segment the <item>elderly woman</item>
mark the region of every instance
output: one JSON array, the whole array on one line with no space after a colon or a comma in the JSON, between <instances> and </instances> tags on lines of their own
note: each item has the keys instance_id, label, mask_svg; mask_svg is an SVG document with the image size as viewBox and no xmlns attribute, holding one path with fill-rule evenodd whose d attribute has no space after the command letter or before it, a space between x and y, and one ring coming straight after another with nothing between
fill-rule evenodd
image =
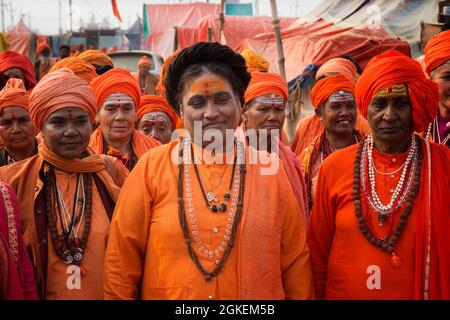
<instances>
[{"instance_id":1,"label":"elderly woman","mask_svg":"<svg viewBox=\"0 0 450 320\"><path fill-rule=\"evenodd\" d=\"M97 154L107 154L117 158L131 171L134 167L141 156L147 151L154 147L159 145L158 141L141 133L135 129L136 117L136 113L140 100L140 92L136 81L130 73L123 69L114 68L93 80L90 85L96 96L96 100L97 114L96 119L99 126L94 132L91 139L90 146Z\"/></svg>"},{"instance_id":2,"label":"elderly woman","mask_svg":"<svg viewBox=\"0 0 450 320\"><path fill-rule=\"evenodd\" d=\"M166 144L170 142L172 138L172 132L176 129L177 123L179 118L173 109L168 104L167 100L163 96L146 95L141 97L140 103L137 114L137 129L144 134L157 140L162 144Z\"/></svg>"},{"instance_id":3,"label":"elderly woman","mask_svg":"<svg viewBox=\"0 0 450 320\"><path fill-rule=\"evenodd\" d=\"M355 91L355 99L362 115L367 118L373 133L357 144L335 152L324 161L319 176L308 235L317 297L321 299L450 299L450 244L448 240L450 195L450 151L445 147L420 138L415 132L423 132L436 114L436 108L439 98L436 85L426 78L419 63L395 50L376 56L371 60L358 80Z\"/></svg>"},{"instance_id":4,"label":"elderly woman","mask_svg":"<svg viewBox=\"0 0 450 320\"><path fill-rule=\"evenodd\" d=\"M249 163L248 148L234 139L234 131L240 123L244 93L250 79L243 58L228 47L215 43L199 43L178 53L169 66L164 83L169 104L183 116L187 134L182 138L150 151L140 160L124 186L115 211L105 264L105 296L110 299L305 299L313 298L308 249L305 244L306 229L294 195L283 168L270 175L261 175L262 165ZM211 134L215 135L214 143L219 147L213 152L209 152ZM198 129L205 131L201 132L193 133Z\"/></svg>"},{"instance_id":5,"label":"elderly woman","mask_svg":"<svg viewBox=\"0 0 450 320\"><path fill-rule=\"evenodd\" d=\"M37 153L36 129L31 121L28 110L29 100L29 93L25 90L22 80L13 78L8 80L7 84L0 93L0 139L4 146L0 150L0 166L6 165L31 157Z\"/></svg>"},{"instance_id":6,"label":"elderly woman","mask_svg":"<svg viewBox=\"0 0 450 320\"><path fill-rule=\"evenodd\" d=\"M25 88L29 92L33 89L36 84L36 80L34 74L34 67L31 61L27 56L19 54L13 51L7 51L0 54L0 71L3 72L6 77L11 78L15 78L20 79L24 82Z\"/></svg>"},{"instance_id":7,"label":"elderly woman","mask_svg":"<svg viewBox=\"0 0 450 320\"><path fill-rule=\"evenodd\" d=\"M297 156L283 142L283 137L282 132L285 119L285 110L288 99L288 85L278 74L256 71L251 73L251 80L245 94L245 102L242 114L243 123L237 132L245 134L245 142L256 149L278 154L284 165L287 174L303 215L306 222L308 214L306 190L300 163Z\"/></svg>"},{"instance_id":8,"label":"elderly woman","mask_svg":"<svg viewBox=\"0 0 450 320\"><path fill-rule=\"evenodd\" d=\"M323 127L322 131L300 155L300 161L301 161L311 209L313 200L315 195L317 179L320 168L324 160L335 151L359 142L363 137L355 127L357 116L357 109L354 97L354 84L344 76L339 74L334 74L322 78L316 83L311 92L311 99L317 115Z\"/></svg>"},{"instance_id":9,"label":"elderly woman","mask_svg":"<svg viewBox=\"0 0 450 320\"><path fill-rule=\"evenodd\" d=\"M88 147L89 140L95 115L95 95L85 81L75 76L71 70L63 68L45 76L34 89L30 99L29 112L34 125L41 131L43 141L38 148L38 154L24 161L0 168L0 180L9 182L16 191L19 201L23 236L36 274L40 299L103 299L103 262L113 209L121 186L128 173L121 163L113 158L94 154Z\"/></svg>"},{"instance_id":10,"label":"elderly woman","mask_svg":"<svg viewBox=\"0 0 450 320\"><path fill-rule=\"evenodd\" d=\"M424 51L424 56L425 68L431 79L439 85L439 92L440 96L438 114L430 126L429 130L434 142L446 145L450 148L450 43L450 29L439 33L431 38L428 41Z\"/></svg>"}]
</instances>

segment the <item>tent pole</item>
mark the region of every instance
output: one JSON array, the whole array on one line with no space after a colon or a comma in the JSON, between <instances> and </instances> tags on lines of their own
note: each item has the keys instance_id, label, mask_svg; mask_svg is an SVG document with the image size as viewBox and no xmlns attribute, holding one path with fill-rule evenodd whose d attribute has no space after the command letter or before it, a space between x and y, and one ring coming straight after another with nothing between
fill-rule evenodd
<instances>
[{"instance_id":1,"label":"tent pole","mask_svg":"<svg viewBox=\"0 0 450 320\"><path fill-rule=\"evenodd\" d=\"M70 24L70 32L73 32L72 21L72 0L69 0L69 8Z\"/></svg>"},{"instance_id":2,"label":"tent pole","mask_svg":"<svg viewBox=\"0 0 450 320\"><path fill-rule=\"evenodd\" d=\"M4 34L5 30L5 19L4 15L5 11L4 13L5 8L4 10L5 5L4 4L4 0L1 0L0 7L1 5L1 9L2 23L2 31Z\"/></svg>"},{"instance_id":3,"label":"tent pole","mask_svg":"<svg viewBox=\"0 0 450 320\"><path fill-rule=\"evenodd\" d=\"M226 0L221 0L221 4L219 16L219 29L218 38L218 42L221 43L222 38L222 34L224 26L224 9Z\"/></svg>"}]
</instances>

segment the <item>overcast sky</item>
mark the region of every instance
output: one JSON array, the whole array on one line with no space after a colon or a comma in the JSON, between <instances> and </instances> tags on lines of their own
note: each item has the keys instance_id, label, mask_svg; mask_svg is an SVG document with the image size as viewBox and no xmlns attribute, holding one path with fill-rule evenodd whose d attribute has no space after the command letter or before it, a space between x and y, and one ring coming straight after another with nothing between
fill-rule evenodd
<instances>
[{"instance_id":1,"label":"overcast sky","mask_svg":"<svg viewBox=\"0 0 450 320\"><path fill-rule=\"evenodd\" d=\"M24 21L27 25L31 25L32 30L44 34L57 34L60 26L64 32L70 29L69 16L69 0L3 0L5 7L4 25L7 30L11 27L11 13L10 8L12 7L12 16L14 24L17 23L22 15ZM115 18L113 14L110 0L72 0L73 14L73 29L76 30L80 27L80 19L85 23L89 22L94 14L96 22L101 22L105 19L109 20L111 28L120 27L124 29L128 28L136 19L138 15L142 18L143 4L174 3L187 3L195 1L183 0L167 0L163 1L153 0L117 0L117 4L122 17L123 22L121 23ZM279 0L277 3L279 16L305 16L310 10L314 8L318 1L302 0ZM259 15L270 15L270 4L269 0L258 0ZM220 0L210 0L211 3L220 3ZM2 25L2 17L0 14L0 32ZM61 9L61 25L59 17L60 7ZM243 2L255 2L256 0L244 1Z\"/></svg>"}]
</instances>

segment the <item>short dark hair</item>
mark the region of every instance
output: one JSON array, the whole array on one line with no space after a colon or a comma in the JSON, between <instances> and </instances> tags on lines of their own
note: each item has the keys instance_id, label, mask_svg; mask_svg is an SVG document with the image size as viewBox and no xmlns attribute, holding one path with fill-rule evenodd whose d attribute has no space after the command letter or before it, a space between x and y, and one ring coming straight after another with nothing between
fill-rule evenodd
<instances>
[{"instance_id":1,"label":"short dark hair","mask_svg":"<svg viewBox=\"0 0 450 320\"><path fill-rule=\"evenodd\" d=\"M166 91L166 96L169 103L176 112L179 113L181 96L184 86L190 79L206 71L219 75L229 82L233 90L238 97L242 105L244 104L244 95L251 77L247 70L244 58L229 47L218 43L201 42L180 51L174 59L169 65L167 74L164 80L164 84Z\"/></svg>"}]
</instances>

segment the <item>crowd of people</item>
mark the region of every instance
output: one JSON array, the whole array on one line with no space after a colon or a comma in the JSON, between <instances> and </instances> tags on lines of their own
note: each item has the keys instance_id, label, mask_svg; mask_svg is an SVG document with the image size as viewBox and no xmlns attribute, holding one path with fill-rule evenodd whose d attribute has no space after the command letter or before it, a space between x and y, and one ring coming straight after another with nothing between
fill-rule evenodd
<instances>
[{"instance_id":1,"label":"crowd of people","mask_svg":"<svg viewBox=\"0 0 450 320\"><path fill-rule=\"evenodd\" d=\"M84 50L71 54L69 46L62 46L59 59L51 59L48 43L37 47L34 65L28 57L9 51L0 54L0 299L184 299L259 299L450 299L450 173L450 29L432 37L425 48L423 63L394 50L373 57L363 70L351 57L336 57L321 65L310 95L315 114L300 121L292 144L283 131L289 97L288 85L278 74L270 72L267 60L248 49L239 54L223 44L202 42L176 52L166 59L159 75L150 74L151 60L142 56L136 74L117 67L104 51Z\"/></svg>"}]
</instances>

